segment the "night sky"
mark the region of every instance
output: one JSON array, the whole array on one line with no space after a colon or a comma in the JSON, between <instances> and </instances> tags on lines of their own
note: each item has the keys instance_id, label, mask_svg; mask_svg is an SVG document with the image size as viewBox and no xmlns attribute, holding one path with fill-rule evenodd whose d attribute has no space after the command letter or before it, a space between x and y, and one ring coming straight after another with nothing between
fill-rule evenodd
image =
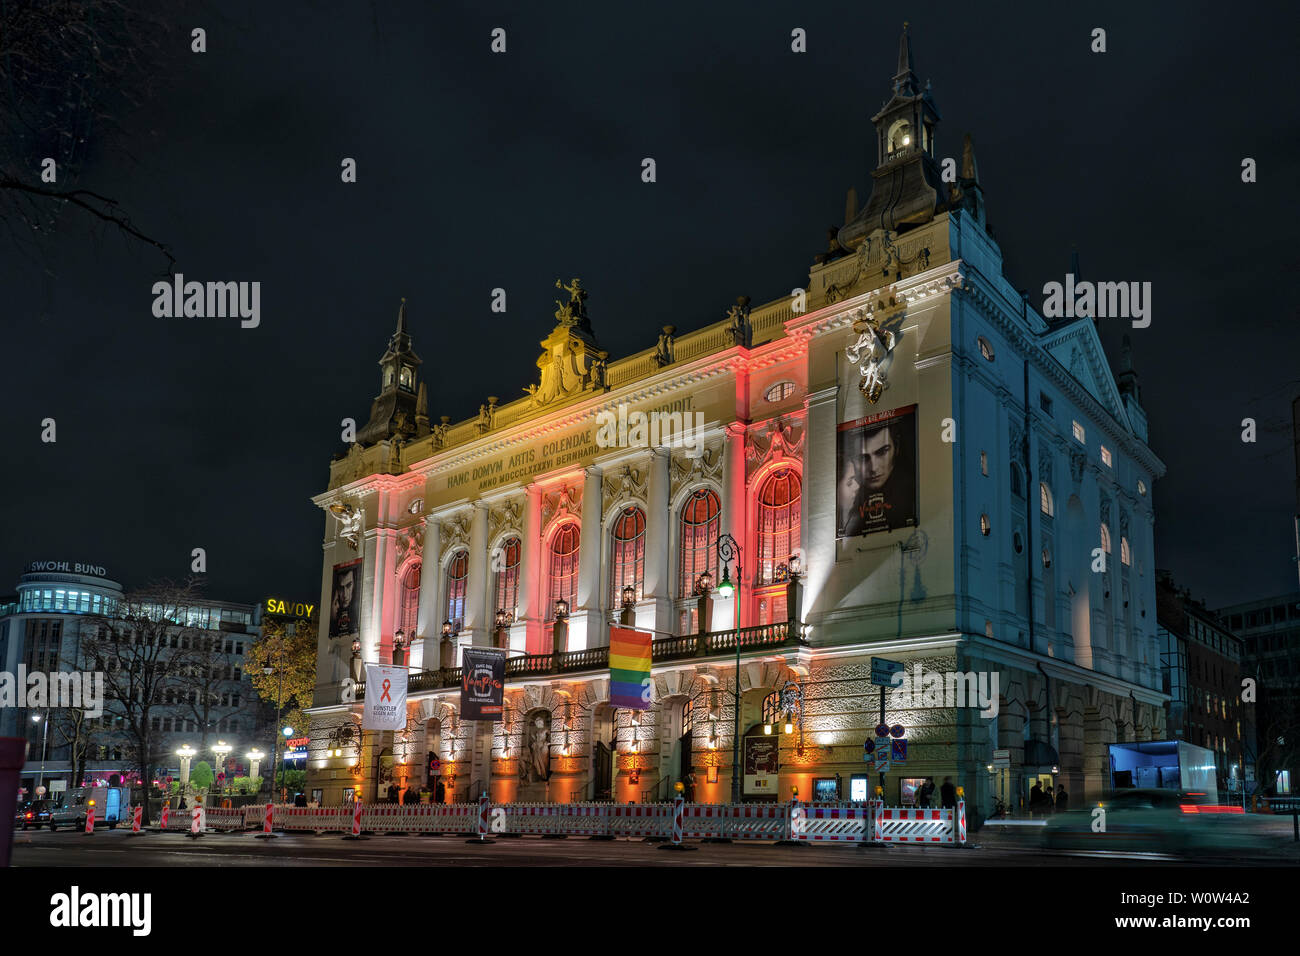
<instances>
[{"instance_id":1,"label":"night sky","mask_svg":"<svg viewBox=\"0 0 1300 956\"><path fill-rule=\"evenodd\" d=\"M721 319L738 294L762 303L802 285L853 184L865 205L876 151L869 119L888 97L903 19L910 19L916 73L929 80L941 115L936 154L960 157L963 132L972 132L989 214L1013 283L1041 307L1043 283L1062 279L1077 248L1083 279L1153 282L1153 324L1143 331L1102 319L1102 336L1115 365L1120 336L1130 330L1154 450L1169 470L1154 486L1157 563L1212 606L1293 590L1294 465L1290 449L1290 401L1296 393L1294 190L1299 179L1294 5L1217 4L1213 15L1175 4L897 6L861 3L514 4L405 2L182 5L150 71L153 95L118 117L130 149L99 150L75 183L118 199L137 227L169 245L186 279L261 281L261 327L241 330L238 319L153 317L151 285L167 270L162 255L68 209L34 261L18 256L0 232L0 311L4 312L5 530L0 539L0 593L11 592L26 561L49 558L99 563L127 586L188 574L191 548L207 549L209 597L254 602L269 594L319 601L323 516L308 498L324 490L345 415L364 423L403 295L433 417L468 418L491 393L509 402L535 377L538 342L552 330L556 279L582 278L596 335L614 359L653 345L664 323L686 332ZM191 26L207 29L208 53L188 53ZM508 314L489 312L492 288L507 289ZM339 181L343 157L358 159L358 183ZM792 28L808 30L808 54L790 52ZM1109 52L1090 53L1090 31L1105 27ZM490 53L490 31L506 28L508 53ZM1259 161L1258 183L1240 182L1245 156ZM1258 443L1241 443L1242 418L1259 422ZM656 158L658 183L641 183L640 161ZM43 418L57 419L57 444L40 442Z\"/></svg>"}]
</instances>

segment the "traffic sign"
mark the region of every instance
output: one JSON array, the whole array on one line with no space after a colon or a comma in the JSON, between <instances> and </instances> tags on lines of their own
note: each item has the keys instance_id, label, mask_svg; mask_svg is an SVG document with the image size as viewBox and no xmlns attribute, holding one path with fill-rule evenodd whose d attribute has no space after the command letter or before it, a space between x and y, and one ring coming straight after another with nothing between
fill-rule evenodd
<instances>
[{"instance_id":1,"label":"traffic sign","mask_svg":"<svg viewBox=\"0 0 1300 956\"><path fill-rule=\"evenodd\" d=\"M900 724L894 724L889 730L890 736L897 738L902 738L905 733L905 728Z\"/></svg>"},{"instance_id":2,"label":"traffic sign","mask_svg":"<svg viewBox=\"0 0 1300 956\"><path fill-rule=\"evenodd\" d=\"M867 738L864 742L864 752L869 754L873 752L875 748L874 746L874 742L871 738Z\"/></svg>"},{"instance_id":3,"label":"traffic sign","mask_svg":"<svg viewBox=\"0 0 1300 956\"><path fill-rule=\"evenodd\" d=\"M891 741L891 761L904 764L907 760L907 738L895 739Z\"/></svg>"},{"instance_id":4,"label":"traffic sign","mask_svg":"<svg viewBox=\"0 0 1300 956\"><path fill-rule=\"evenodd\" d=\"M887 739L889 734L889 729L888 725L881 723L875 728L875 732L877 739Z\"/></svg>"},{"instance_id":5,"label":"traffic sign","mask_svg":"<svg viewBox=\"0 0 1300 956\"><path fill-rule=\"evenodd\" d=\"M891 762L889 750L887 748L877 751L875 755L874 768L877 772L888 772L891 768Z\"/></svg>"},{"instance_id":6,"label":"traffic sign","mask_svg":"<svg viewBox=\"0 0 1300 956\"><path fill-rule=\"evenodd\" d=\"M881 658L871 657L871 684L879 686L894 686L894 675L902 672L906 666L902 663Z\"/></svg>"}]
</instances>

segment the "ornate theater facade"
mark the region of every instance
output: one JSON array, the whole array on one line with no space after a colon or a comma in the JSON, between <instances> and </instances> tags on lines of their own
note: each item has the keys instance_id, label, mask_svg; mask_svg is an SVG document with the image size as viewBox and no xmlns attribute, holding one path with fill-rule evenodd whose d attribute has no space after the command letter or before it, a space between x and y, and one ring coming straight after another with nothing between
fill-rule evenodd
<instances>
[{"instance_id":1,"label":"ornate theater facade","mask_svg":"<svg viewBox=\"0 0 1300 956\"><path fill-rule=\"evenodd\" d=\"M908 804L926 779L962 784L975 813L988 813L995 797L1014 805L1044 777L1080 798L1101 792L1108 742L1161 738L1164 720L1157 653L1151 487L1164 468L1148 447L1136 376L1127 364L1113 377L1092 319L1046 322L1003 275L968 137L955 182L945 181L934 138L939 114L913 71L906 34L889 102L874 118L879 154L870 200L833 233L801 290L760 306L741 298L719 322L682 334L667 326L652 348L615 360L598 345L600 310L577 279L561 286L554 327L541 344L537 378L515 402L488 401L472 419L431 423L404 304L381 364L381 390L353 445L330 464L329 489L315 498L325 517L317 691L311 719L308 787L321 802L383 799L390 783L463 801L485 791L493 801L660 801L682 780L696 801L860 798L880 780L863 753L881 721L882 687L872 683L872 658L903 665L904 684L884 691L884 724L901 727L907 754L883 775L887 804ZM611 705L609 627L619 621L654 635L647 710ZM473 721L459 718L462 647L508 648L502 719ZM363 664L396 660L410 670L405 730L362 731Z\"/></svg>"}]
</instances>

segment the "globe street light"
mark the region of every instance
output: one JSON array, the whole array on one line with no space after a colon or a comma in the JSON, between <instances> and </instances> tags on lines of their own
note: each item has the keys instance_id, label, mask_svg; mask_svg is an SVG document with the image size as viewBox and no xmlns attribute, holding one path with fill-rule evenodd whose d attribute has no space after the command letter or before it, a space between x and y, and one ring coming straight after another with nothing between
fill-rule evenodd
<instances>
[{"instance_id":1,"label":"globe street light","mask_svg":"<svg viewBox=\"0 0 1300 956\"><path fill-rule=\"evenodd\" d=\"M190 770L190 763L192 759L198 752L187 744L183 744L176 752L181 761L181 770L180 793L183 798L188 785Z\"/></svg>"},{"instance_id":2,"label":"globe street light","mask_svg":"<svg viewBox=\"0 0 1300 956\"><path fill-rule=\"evenodd\" d=\"M255 778L259 776L260 764L266 755L259 748L254 748L245 755L250 763L250 778Z\"/></svg>"}]
</instances>

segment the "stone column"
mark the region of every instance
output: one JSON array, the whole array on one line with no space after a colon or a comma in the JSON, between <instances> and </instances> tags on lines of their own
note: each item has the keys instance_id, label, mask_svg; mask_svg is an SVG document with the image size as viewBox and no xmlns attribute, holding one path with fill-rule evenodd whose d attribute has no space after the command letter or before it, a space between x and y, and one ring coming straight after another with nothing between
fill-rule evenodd
<instances>
[{"instance_id":1,"label":"stone column","mask_svg":"<svg viewBox=\"0 0 1300 956\"><path fill-rule=\"evenodd\" d=\"M649 463L644 589L643 598L654 601L654 629L667 633L675 633L672 605L672 584L669 574L669 546L673 524L670 512L670 477L669 473L670 455L667 449L655 449L652 454Z\"/></svg>"},{"instance_id":2,"label":"stone column","mask_svg":"<svg viewBox=\"0 0 1300 956\"><path fill-rule=\"evenodd\" d=\"M491 631L492 623L488 617L489 568L488 559L488 507L482 501L474 503L470 536L468 574L465 610L465 623L459 644L463 646L470 644L485 646L491 644Z\"/></svg>"},{"instance_id":3,"label":"stone column","mask_svg":"<svg viewBox=\"0 0 1300 956\"><path fill-rule=\"evenodd\" d=\"M737 422L726 426L724 439L721 513L721 534L731 534L742 550L738 563L745 564L745 578L752 581L755 577L758 557L757 553L751 554L748 546L747 529L748 504L746 494L745 455L745 425ZM732 598L714 602L714 614L717 628L742 627L746 619L743 609L752 596L751 589L740 580L736 568L737 560L731 562L731 572L736 588ZM722 580L724 568L719 564L715 585ZM737 602L736 595L744 599Z\"/></svg>"},{"instance_id":4,"label":"stone column","mask_svg":"<svg viewBox=\"0 0 1300 956\"><path fill-rule=\"evenodd\" d=\"M585 477L582 498L578 590L576 598L576 607L570 610L585 609L593 619L600 620L602 603L602 549L603 543L601 469L597 466L590 466L584 470ZM594 645L589 636L588 646Z\"/></svg>"},{"instance_id":5,"label":"stone column","mask_svg":"<svg viewBox=\"0 0 1300 956\"><path fill-rule=\"evenodd\" d=\"M543 627L543 606L541 590L545 563L541 545L541 488L535 484L530 484L526 490L526 496L523 533L521 541L521 556L518 613L524 629L525 648L532 649L539 646Z\"/></svg>"},{"instance_id":6,"label":"stone column","mask_svg":"<svg viewBox=\"0 0 1300 956\"><path fill-rule=\"evenodd\" d=\"M441 550L441 524L431 516L425 516L425 536L422 557L421 580L417 622L417 632L423 644L422 668L435 670L439 665L439 643L441 639L441 617L439 613L439 593L442 577L439 561Z\"/></svg>"}]
</instances>

